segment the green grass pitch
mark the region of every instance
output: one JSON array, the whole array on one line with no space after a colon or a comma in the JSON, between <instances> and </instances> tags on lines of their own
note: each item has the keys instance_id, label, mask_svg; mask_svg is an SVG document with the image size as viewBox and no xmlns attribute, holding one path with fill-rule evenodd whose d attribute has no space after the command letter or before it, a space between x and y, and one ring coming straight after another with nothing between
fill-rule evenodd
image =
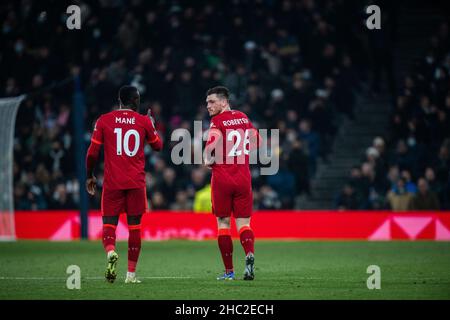
<instances>
[{"instance_id":1,"label":"green grass pitch","mask_svg":"<svg viewBox=\"0 0 450 320\"><path fill-rule=\"evenodd\" d=\"M118 242L119 263L118 268L118 278L114 284L107 283L103 278L107 260L100 242L33 242L23 241L8 243L0 243L0 299L239 299L450 299L450 243L437 242L282 242L260 241L256 242L256 276L254 281L243 281L243 251L238 241L234 242L235 252L234 256L235 270L239 278L235 281L219 282L215 278L223 269L216 241L193 242L192 241L144 242L137 271L143 282L132 285L124 283L127 261L127 242ZM66 270L69 265L78 265L81 269L81 290L66 289ZM381 269L381 290L367 290L366 281L369 276L366 272L368 265L378 265Z\"/></svg>"}]
</instances>

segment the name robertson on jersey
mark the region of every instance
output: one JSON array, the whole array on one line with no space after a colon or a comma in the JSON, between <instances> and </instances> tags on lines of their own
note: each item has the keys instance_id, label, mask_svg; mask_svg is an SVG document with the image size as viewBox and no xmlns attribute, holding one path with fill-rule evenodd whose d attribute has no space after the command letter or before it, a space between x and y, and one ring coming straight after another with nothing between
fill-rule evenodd
<instances>
[{"instance_id":1,"label":"name robertson on jersey","mask_svg":"<svg viewBox=\"0 0 450 320\"><path fill-rule=\"evenodd\" d=\"M246 118L239 118L235 119L223 121L223 125L226 126L238 125L242 124L246 124L250 121Z\"/></svg>"},{"instance_id":2,"label":"name robertson on jersey","mask_svg":"<svg viewBox=\"0 0 450 320\"><path fill-rule=\"evenodd\" d=\"M127 118L115 117L115 123L126 124L133 124L134 126L135 122L135 118L134 117L132 118Z\"/></svg>"}]
</instances>

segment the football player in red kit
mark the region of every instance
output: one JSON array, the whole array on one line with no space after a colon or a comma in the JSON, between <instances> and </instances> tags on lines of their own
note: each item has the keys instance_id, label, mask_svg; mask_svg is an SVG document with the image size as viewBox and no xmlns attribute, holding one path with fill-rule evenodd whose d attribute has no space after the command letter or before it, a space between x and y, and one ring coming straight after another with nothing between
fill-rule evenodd
<instances>
[{"instance_id":1,"label":"football player in red kit","mask_svg":"<svg viewBox=\"0 0 450 320\"><path fill-rule=\"evenodd\" d=\"M211 185L212 209L214 214L217 218L218 228L218 243L225 268L225 273L216 279L221 280L234 280L233 257L233 245L230 232L230 217L234 217L240 237L240 241L246 254L244 280L254 280L254 235L250 225L250 219L252 214L253 200L249 160L250 151L256 149L260 137L256 130L245 114L239 111L230 109L228 88L222 87L215 87L208 90L206 100L208 113L212 118L205 150L204 163L212 169Z\"/></svg>"},{"instance_id":2,"label":"football player in red kit","mask_svg":"<svg viewBox=\"0 0 450 320\"><path fill-rule=\"evenodd\" d=\"M94 196L96 189L96 179L93 172L99 156L101 145L104 145L104 176L101 205L103 224L103 245L107 255L108 264L105 276L110 283L114 282L117 276L116 269L118 255L115 250L116 230L120 214L126 212L129 230L128 249L128 270L125 283L138 283L135 273L137 263L141 247L141 233L140 226L142 216L146 210L147 206L145 175L144 167L145 163L144 148L148 142L154 151L162 150L162 141L155 129L154 121L150 109L147 116L142 115L137 112L140 104L140 95L136 87L130 86L123 86L119 91L119 98L120 108L100 116L95 125L86 159L87 176L86 187L88 193Z\"/></svg>"}]
</instances>

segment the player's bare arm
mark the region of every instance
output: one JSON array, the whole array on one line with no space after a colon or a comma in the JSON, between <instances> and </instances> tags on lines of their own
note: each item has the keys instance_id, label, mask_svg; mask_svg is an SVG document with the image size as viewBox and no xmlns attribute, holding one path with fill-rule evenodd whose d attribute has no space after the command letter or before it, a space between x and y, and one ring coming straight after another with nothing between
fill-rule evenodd
<instances>
[{"instance_id":1,"label":"player's bare arm","mask_svg":"<svg viewBox=\"0 0 450 320\"><path fill-rule=\"evenodd\" d=\"M215 156L214 156L216 151L221 151L217 148L222 148L222 135L220 130L214 127L213 123L210 129L209 129L207 142L205 147L203 161L204 159L204 165L209 168L211 169L215 162Z\"/></svg>"},{"instance_id":2,"label":"player's bare arm","mask_svg":"<svg viewBox=\"0 0 450 320\"><path fill-rule=\"evenodd\" d=\"M153 126L154 128L155 126L155 121L152 110L151 109L150 107L147 112L147 115L150 119Z\"/></svg>"},{"instance_id":3,"label":"player's bare arm","mask_svg":"<svg viewBox=\"0 0 450 320\"><path fill-rule=\"evenodd\" d=\"M163 143L162 140L158 134L156 130L156 123L154 115L150 107L147 112L147 116L150 120L150 124L148 130L149 139L148 142L151 147L154 151L161 151L163 147Z\"/></svg>"},{"instance_id":4,"label":"player's bare arm","mask_svg":"<svg viewBox=\"0 0 450 320\"><path fill-rule=\"evenodd\" d=\"M89 146L86 158L86 174L87 172L86 188L87 192L92 196L95 195L96 187L96 183L97 179L94 175L94 169L99 157L100 150L101 146L100 142L92 140L90 146Z\"/></svg>"}]
</instances>

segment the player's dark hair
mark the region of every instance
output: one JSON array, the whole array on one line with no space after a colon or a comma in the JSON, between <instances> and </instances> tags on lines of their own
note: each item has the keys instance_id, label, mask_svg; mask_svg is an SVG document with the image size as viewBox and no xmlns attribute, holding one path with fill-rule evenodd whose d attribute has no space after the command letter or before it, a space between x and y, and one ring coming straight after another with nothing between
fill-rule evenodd
<instances>
[{"instance_id":1,"label":"player's dark hair","mask_svg":"<svg viewBox=\"0 0 450 320\"><path fill-rule=\"evenodd\" d=\"M210 88L207 92L206 96L213 95L211 94L216 94L219 98L229 100L230 93L228 89L229 88L227 88L223 86L215 86L217 87Z\"/></svg>"},{"instance_id":2,"label":"player's dark hair","mask_svg":"<svg viewBox=\"0 0 450 320\"><path fill-rule=\"evenodd\" d=\"M138 95L138 90L136 87L128 85L124 85L126 86L122 86L119 90L119 99L121 104L128 107L132 107L133 109L137 109L138 106L135 105L135 101Z\"/></svg>"}]
</instances>

